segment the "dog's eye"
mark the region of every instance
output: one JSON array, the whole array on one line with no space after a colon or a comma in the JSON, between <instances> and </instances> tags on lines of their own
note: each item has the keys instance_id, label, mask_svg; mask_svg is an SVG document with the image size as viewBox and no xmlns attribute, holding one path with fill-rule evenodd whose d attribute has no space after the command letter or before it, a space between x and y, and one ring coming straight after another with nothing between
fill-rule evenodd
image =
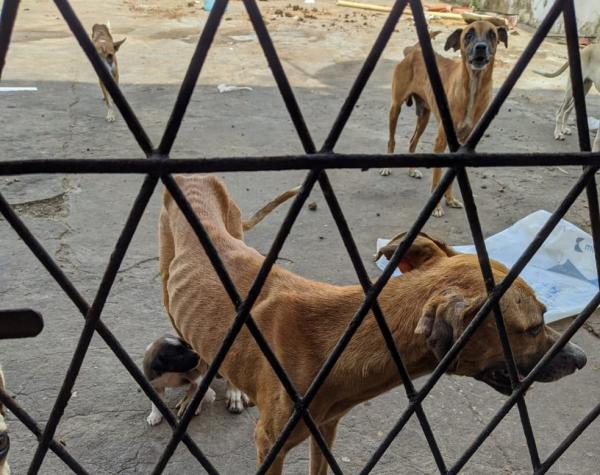
<instances>
[{"instance_id":1,"label":"dog's eye","mask_svg":"<svg viewBox=\"0 0 600 475\"><path fill-rule=\"evenodd\" d=\"M544 324L542 323L540 323L540 324L530 328L527 331L530 335L535 336L539 335L543 328Z\"/></svg>"},{"instance_id":2,"label":"dog's eye","mask_svg":"<svg viewBox=\"0 0 600 475\"><path fill-rule=\"evenodd\" d=\"M1 434L0 435L0 450L4 450L8 448L9 446L10 441L9 437L7 433L3 433Z\"/></svg>"},{"instance_id":3,"label":"dog's eye","mask_svg":"<svg viewBox=\"0 0 600 475\"><path fill-rule=\"evenodd\" d=\"M491 41L496 41L496 33L494 31L490 30L488 33L488 36Z\"/></svg>"},{"instance_id":4,"label":"dog's eye","mask_svg":"<svg viewBox=\"0 0 600 475\"><path fill-rule=\"evenodd\" d=\"M465 41L469 42L470 41L473 39L474 35L474 32L471 28L470 31L469 29L465 35Z\"/></svg>"}]
</instances>

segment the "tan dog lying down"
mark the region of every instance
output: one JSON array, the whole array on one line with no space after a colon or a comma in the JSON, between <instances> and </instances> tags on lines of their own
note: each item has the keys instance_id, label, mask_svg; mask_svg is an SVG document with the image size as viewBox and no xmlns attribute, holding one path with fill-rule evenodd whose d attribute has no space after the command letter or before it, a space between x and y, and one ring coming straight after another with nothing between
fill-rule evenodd
<instances>
[{"instance_id":1,"label":"tan dog lying down","mask_svg":"<svg viewBox=\"0 0 600 475\"><path fill-rule=\"evenodd\" d=\"M389 282L378 299L413 378L431 372L472 318L485 299L486 293L476 256L457 254L442 242L420 235L401 264L409 272ZM275 265L252 311L252 315L299 392L304 394L320 368L365 296L360 286L338 286L306 279ZM169 194L165 193L160 219L160 268L166 307L175 328L205 362L210 364L234 316L235 310L189 224ZM398 385L398 374L372 315L361 326L310 406L311 412L328 444L332 446L339 420L354 406ZM214 176L177 177L178 183L209 234L241 295L246 295L263 261L263 256L243 242L242 221L239 208L230 198L222 181ZM221 367L220 373L248 395L260 412L256 430L257 465L261 463L294 409L290 399L248 331L244 327ZM520 278L500 301L519 370L526 374L557 339L558 334L543 324L544 307ZM493 318L488 318L462 351L450 372L482 380L504 394L510 393L510 386ZM539 381L554 381L584 366L587 359L582 350L569 343L538 377ZM302 421L292 433L272 466L270 473L281 473L286 453L310 435ZM327 470L326 462L316 444L311 441L311 474L324 474ZM503 265L493 262L495 278L499 281L508 273ZM399 244L399 237L383 250L389 254Z\"/></svg>"},{"instance_id":2,"label":"tan dog lying down","mask_svg":"<svg viewBox=\"0 0 600 475\"><path fill-rule=\"evenodd\" d=\"M7 459L10 446L10 440L8 432L8 427L4 419L5 415L4 405L0 402L0 475L10 475L10 468ZM1 366L0 368L0 389L5 390L5 381Z\"/></svg>"}]
</instances>

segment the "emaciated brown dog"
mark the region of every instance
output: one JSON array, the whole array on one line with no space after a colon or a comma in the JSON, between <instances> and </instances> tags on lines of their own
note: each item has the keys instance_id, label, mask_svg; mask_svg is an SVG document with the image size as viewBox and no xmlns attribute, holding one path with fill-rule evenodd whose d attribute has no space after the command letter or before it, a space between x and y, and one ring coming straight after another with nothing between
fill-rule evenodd
<instances>
[{"instance_id":1,"label":"emaciated brown dog","mask_svg":"<svg viewBox=\"0 0 600 475\"><path fill-rule=\"evenodd\" d=\"M405 274L389 282L378 298L411 377L416 378L432 371L477 312L487 295L476 256L459 254L443 243L422 234L413 244L402 263ZM303 278L274 265L252 310L252 316L299 392L303 395L365 297L361 285L339 286ZM160 218L160 271L167 311L177 331L207 363L211 362L233 320L235 310L190 225L169 194L165 192ZM398 374L373 317L369 315L358 330L310 406L310 411L328 444L333 444L339 420L353 407L398 385ZM246 296L264 259L261 254L244 243L240 209L230 198L222 181L214 176L177 177L177 182L209 234L241 295ZM257 464L261 464L294 409L294 405L245 326L221 366L220 373L248 395L261 412L256 427ZM499 302L501 307L519 371L524 374L531 370L559 336L543 322L544 307L523 280L518 279ZM458 356L448 373L476 378L487 383L504 394L512 392L493 318L487 318ZM587 358L581 349L569 343L545 368L537 380L554 381L584 366ZM291 434L268 473L280 474L288 451L310 436L306 426L301 422ZM325 474L328 466L317 445L311 441L311 475ZM494 261L494 275L498 282L508 273L505 267ZM389 255L401 241L399 236L381 251Z\"/></svg>"},{"instance_id":2,"label":"emaciated brown dog","mask_svg":"<svg viewBox=\"0 0 600 475\"><path fill-rule=\"evenodd\" d=\"M461 50L461 60L454 60L436 54L437 64L447 97L450 110L459 141L464 142L490 102L492 94L492 79L496 49L499 42L508 44L508 34L505 27L498 27L486 21L477 21L462 29L458 29L449 36L445 45L445 50ZM438 127L433 149L433 153L443 153L447 146L447 140L442 124L420 46L416 45L404 50L405 58L395 67L392 85L392 102L389 114L389 130L388 153L393 153L395 148L395 135L398 118L403 104L414 102L417 114L417 124L410 142L409 152L413 154L420 139L428 124L432 110L436 119ZM454 197L450 185L445 193L446 204L453 208L461 208L463 204ZM434 167L432 175L432 190L436 188L441 178L441 169ZM414 168L409 168L409 175L415 178L422 178L421 172ZM439 203L432 215L440 218L445 213ZM385 176L390 174L390 169L383 169L379 172Z\"/></svg>"}]
</instances>

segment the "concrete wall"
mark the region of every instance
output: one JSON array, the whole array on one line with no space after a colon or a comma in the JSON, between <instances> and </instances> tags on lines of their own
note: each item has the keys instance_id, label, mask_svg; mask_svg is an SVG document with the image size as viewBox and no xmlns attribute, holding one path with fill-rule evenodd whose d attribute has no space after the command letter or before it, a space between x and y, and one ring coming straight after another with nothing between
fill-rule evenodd
<instances>
[{"instance_id":1,"label":"concrete wall","mask_svg":"<svg viewBox=\"0 0 600 475\"><path fill-rule=\"evenodd\" d=\"M528 24L532 26L537 26L544 17L555 0L479 0L480 8L503 12L520 13L520 22ZM595 35L600 36L600 0L575 0L576 10L580 34L585 35ZM556 34L564 32L562 16L551 31Z\"/></svg>"}]
</instances>

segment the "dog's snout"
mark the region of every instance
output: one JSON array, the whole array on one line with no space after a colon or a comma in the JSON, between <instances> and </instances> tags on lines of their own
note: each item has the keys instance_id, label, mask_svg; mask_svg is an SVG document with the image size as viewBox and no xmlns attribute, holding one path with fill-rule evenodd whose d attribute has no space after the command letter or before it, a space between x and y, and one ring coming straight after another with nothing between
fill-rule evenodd
<instances>
[{"instance_id":1,"label":"dog's snout","mask_svg":"<svg viewBox=\"0 0 600 475\"><path fill-rule=\"evenodd\" d=\"M585 366L587 362L587 357L585 353L582 348L577 345L572 343L568 343L565 347L565 350L568 354L573 360L577 369L581 370Z\"/></svg>"},{"instance_id":2,"label":"dog's snout","mask_svg":"<svg viewBox=\"0 0 600 475\"><path fill-rule=\"evenodd\" d=\"M486 54L487 52L487 44L483 42L478 42L478 43L474 45L474 50L476 54Z\"/></svg>"}]
</instances>

